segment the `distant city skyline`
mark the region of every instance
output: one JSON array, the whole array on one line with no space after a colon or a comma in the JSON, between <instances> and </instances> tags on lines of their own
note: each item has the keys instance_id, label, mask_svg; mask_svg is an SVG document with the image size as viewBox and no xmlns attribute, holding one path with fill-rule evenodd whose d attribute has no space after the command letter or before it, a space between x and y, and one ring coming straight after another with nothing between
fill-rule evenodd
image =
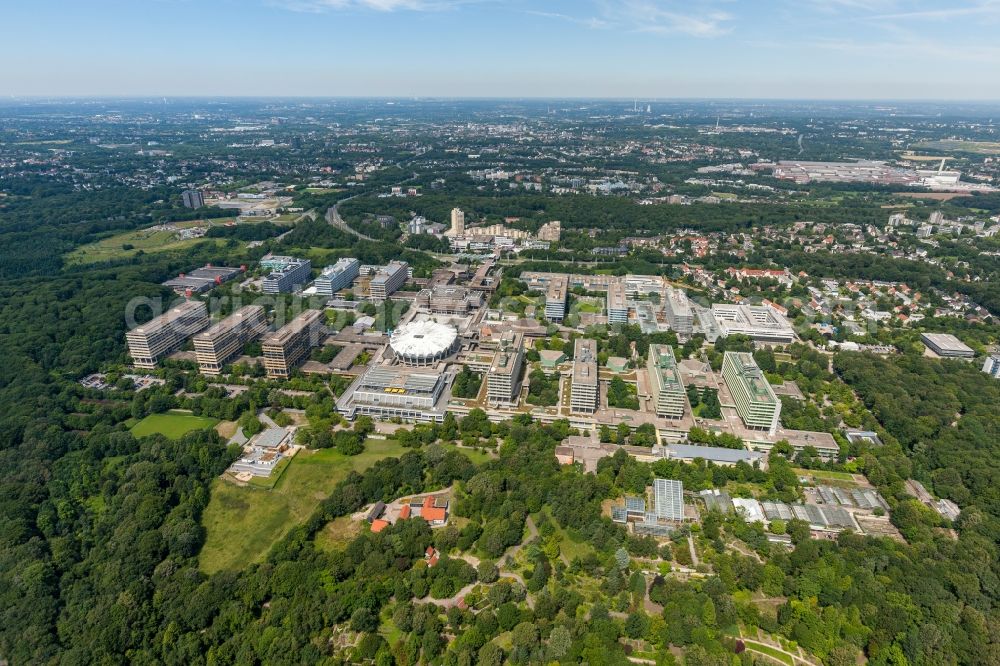
<instances>
[{"instance_id":1,"label":"distant city skyline","mask_svg":"<svg viewBox=\"0 0 1000 666\"><path fill-rule=\"evenodd\" d=\"M957 0L948 4L923 0L705 0L697 3L668 0L158 0L154 2L37 0L31 3L10 3L4 8L5 36L0 52L11 65L0 70L0 91L6 96L279 96L671 98L1000 100L1000 50L994 38L1000 21L998 0Z\"/></svg>"}]
</instances>

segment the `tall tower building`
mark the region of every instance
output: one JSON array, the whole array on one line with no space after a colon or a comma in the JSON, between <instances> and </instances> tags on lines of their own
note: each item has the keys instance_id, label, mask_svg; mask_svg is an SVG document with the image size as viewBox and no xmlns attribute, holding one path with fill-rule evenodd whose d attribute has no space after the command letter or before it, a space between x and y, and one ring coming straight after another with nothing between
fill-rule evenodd
<instances>
[{"instance_id":1,"label":"tall tower building","mask_svg":"<svg viewBox=\"0 0 1000 666\"><path fill-rule=\"evenodd\" d=\"M574 352L573 373L571 387L571 411L577 413L594 413L598 407L599 391L599 381L597 361L597 347L595 339L577 338L574 344Z\"/></svg>"},{"instance_id":2,"label":"tall tower building","mask_svg":"<svg viewBox=\"0 0 1000 666\"><path fill-rule=\"evenodd\" d=\"M650 344L648 351L647 370L657 415L664 418L673 419L682 419L685 407L685 392L677 366L672 346L660 344Z\"/></svg>"},{"instance_id":3,"label":"tall tower building","mask_svg":"<svg viewBox=\"0 0 1000 666\"><path fill-rule=\"evenodd\" d=\"M265 370L269 378L287 378L298 364L306 359L311 349L319 344L322 331L322 313L318 310L305 310L280 329L265 337L261 344Z\"/></svg>"},{"instance_id":4,"label":"tall tower building","mask_svg":"<svg viewBox=\"0 0 1000 666\"><path fill-rule=\"evenodd\" d=\"M726 351L724 355L722 370L723 377L736 404L737 412L747 427L753 429L766 430L773 436L780 422L781 403L750 353Z\"/></svg>"},{"instance_id":5,"label":"tall tower building","mask_svg":"<svg viewBox=\"0 0 1000 666\"><path fill-rule=\"evenodd\" d=\"M219 375L225 364L240 353L244 345L251 340L255 339L268 328L264 308L258 305L248 305L193 337L193 342L200 372L207 375Z\"/></svg>"},{"instance_id":6,"label":"tall tower building","mask_svg":"<svg viewBox=\"0 0 1000 666\"><path fill-rule=\"evenodd\" d=\"M155 368L159 359L171 353L183 345L186 340L209 325L209 318L205 302L193 300L185 301L163 314L130 330L126 335L127 346L135 367L147 369Z\"/></svg>"},{"instance_id":7,"label":"tall tower building","mask_svg":"<svg viewBox=\"0 0 1000 666\"><path fill-rule=\"evenodd\" d=\"M451 225L450 234L454 236L462 236L465 232L465 223L464 212L457 207L452 209L451 214Z\"/></svg>"},{"instance_id":8,"label":"tall tower building","mask_svg":"<svg viewBox=\"0 0 1000 666\"><path fill-rule=\"evenodd\" d=\"M498 404L509 405L517 403L521 385L521 375L524 353L523 333L514 331L504 331L500 343L487 374L487 398L489 403L494 405Z\"/></svg>"},{"instance_id":9,"label":"tall tower building","mask_svg":"<svg viewBox=\"0 0 1000 666\"><path fill-rule=\"evenodd\" d=\"M194 209L204 207L204 197L201 191L197 190L186 190L182 192L182 199L184 207Z\"/></svg>"}]
</instances>

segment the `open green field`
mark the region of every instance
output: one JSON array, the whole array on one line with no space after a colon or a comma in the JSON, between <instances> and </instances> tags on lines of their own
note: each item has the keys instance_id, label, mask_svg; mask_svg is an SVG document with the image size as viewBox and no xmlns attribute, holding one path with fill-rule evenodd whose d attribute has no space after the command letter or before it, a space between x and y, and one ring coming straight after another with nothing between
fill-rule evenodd
<instances>
[{"instance_id":1,"label":"open green field","mask_svg":"<svg viewBox=\"0 0 1000 666\"><path fill-rule=\"evenodd\" d=\"M393 440L373 440L367 440L364 453L351 457L345 456L332 449L316 451L300 451L292 460L272 489L236 485L223 479L213 481L210 501L202 517L202 523L206 530L206 542L200 554L200 567L206 572L240 568L246 564L262 560L270 548L295 525L303 522L342 479L352 470L363 471L381 459L401 455L407 450Z\"/></svg>"},{"instance_id":2,"label":"open green field","mask_svg":"<svg viewBox=\"0 0 1000 666\"><path fill-rule=\"evenodd\" d=\"M154 434L161 434L171 439L178 439L190 431L214 427L220 420L212 418L195 416L190 414L173 411L161 414L151 414L140 421L131 428L132 434L136 437L142 437Z\"/></svg>"},{"instance_id":3,"label":"open green field","mask_svg":"<svg viewBox=\"0 0 1000 666\"><path fill-rule=\"evenodd\" d=\"M970 141L946 139L941 140L925 141L914 144L913 148L931 149L935 150L965 152L986 155L1000 154L1000 142Z\"/></svg>"},{"instance_id":4,"label":"open green field","mask_svg":"<svg viewBox=\"0 0 1000 666\"><path fill-rule=\"evenodd\" d=\"M66 262L74 264L94 263L132 257L140 251L145 253L160 252L189 247L200 242L218 243L227 240L216 238L203 238L179 239L175 232L163 230L138 230L115 235L77 248L66 255Z\"/></svg>"},{"instance_id":5,"label":"open green field","mask_svg":"<svg viewBox=\"0 0 1000 666\"><path fill-rule=\"evenodd\" d=\"M123 232L76 248L65 256L67 263L84 264L131 257L140 251L145 253L160 252L189 247L200 242L218 243L227 240L219 238L203 238L179 239L177 232L158 228L146 228ZM214 220L196 220L173 223L173 227L184 228L207 225L212 226L231 222L235 218L221 218Z\"/></svg>"},{"instance_id":6,"label":"open green field","mask_svg":"<svg viewBox=\"0 0 1000 666\"><path fill-rule=\"evenodd\" d=\"M330 552L345 549L350 542L361 533L362 529L366 529L367 523L363 521L353 521L350 516L341 516L328 523L316 534L315 541L317 547L322 550Z\"/></svg>"},{"instance_id":7,"label":"open green field","mask_svg":"<svg viewBox=\"0 0 1000 666\"><path fill-rule=\"evenodd\" d=\"M580 312L596 314L600 314L603 309L601 305L598 302L581 300L577 302L577 307Z\"/></svg>"},{"instance_id":8,"label":"open green field","mask_svg":"<svg viewBox=\"0 0 1000 666\"><path fill-rule=\"evenodd\" d=\"M449 451L456 451L468 457L474 464L479 465L492 459L490 455L485 452L463 447L459 447L453 443L443 443L438 445L443 449Z\"/></svg>"}]
</instances>

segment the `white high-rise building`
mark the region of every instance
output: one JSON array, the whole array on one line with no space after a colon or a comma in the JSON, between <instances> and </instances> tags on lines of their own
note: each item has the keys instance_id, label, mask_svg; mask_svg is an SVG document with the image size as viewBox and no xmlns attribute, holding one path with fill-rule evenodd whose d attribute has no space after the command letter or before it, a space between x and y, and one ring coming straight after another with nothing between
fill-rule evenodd
<instances>
[{"instance_id":1,"label":"white high-rise building","mask_svg":"<svg viewBox=\"0 0 1000 666\"><path fill-rule=\"evenodd\" d=\"M523 333L514 331L505 331L502 337L487 374L487 398L490 404L498 404L511 405L517 403L521 385L521 378L524 354Z\"/></svg>"},{"instance_id":2,"label":"white high-rise building","mask_svg":"<svg viewBox=\"0 0 1000 666\"><path fill-rule=\"evenodd\" d=\"M561 323L566 316L566 312L569 284L568 276L564 274L554 274L547 285L545 300L545 318L552 322Z\"/></svg>"},{"instance_id":3,"label":"white high-rise building","mask_svg":"<svg viewBox=\"0 0 1000 666\"><path fill-rule=\"evenodd\" d=\"M599 391L599 379L597 361L597 345L595 339L577 338L574 344L574 354L573 373L571 387L571 411L578 413L594 413L598 407Z\"/></svg>"},{"instance_id":4,"label":"white high-rise building","mask_svg":"<svg viewBox=\"0 0 1000 666\"><path fill-rule=\"evenodd\" d=\"M752 429L767 430L769 434L774 435L780 422L781 403L750 353L727 351L724 355L722 370L723 377L736 404L737 411L746 426Z\"/></svg>"},{"instance_id":5,"label":"white high-rise building","mask_svg":"<svg viewBox=\"0 0 1000 666\"><path fill-rule=\"evenodd\" d=\"M694 318L690 303L685 293L681 290L670 287L665 287L664 309L667 320L672 330L676 331L680 339L686 341L692 335Z\"/></svg>"},{"instance_id":6,"label":"white high-rise building","mask_svg":"<svg viewBox=\"0 0 1000 666\"><path fill-rule=\"evenodd\" d=\"M672 347L660 344L650 344L648 352L647 369L656 411L658 416L671 419L682 419L685 408L685 392Z\"/></svg>"}]
</instances>

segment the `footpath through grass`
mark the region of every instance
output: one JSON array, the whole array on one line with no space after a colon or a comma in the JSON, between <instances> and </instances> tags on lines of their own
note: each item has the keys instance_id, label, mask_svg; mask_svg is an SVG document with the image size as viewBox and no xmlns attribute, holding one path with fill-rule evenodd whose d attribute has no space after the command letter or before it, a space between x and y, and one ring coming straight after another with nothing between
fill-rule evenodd
<instances>
[{"instance_id":1,"label":"footpath through grass","mask_svg":"<svg viewBox=\"0 0 1000 666\"><path fill-rule=\"evenodd\" d=\"M748 650L758 652L773 658L789 666L793 666L794 660L791 656L772 647L761 643L743 639Z\"/></svg>"},{"instance_id":2,"label":"footpath through grass","mask_svg":"<svg viewBox=\"0 0 1000 666\"><path fill-rule=\"evenodd\" d=\"M185 434L195 430L213 428L219 421L218 419L197 416L183 412L171 411L163 414L151 414L132 426L131 431L135 437L142 437L154 434L161 434L171 439L179 439Z\"/></svg>"},{"instance_id":3,"label":"footpath through grass","mask_svg":"<svg viewBox=\"0 0 1000 666\"><path fill-rule=\"evenodd\" d=\"M272 489L249 486L238 486L229 481L217 479L212 484L210 501L202 517L202 523L206 530L206 541L199 557L202 570L209 573L227 569L238 569L249 563L261 561L272 546L294 526L305 521L318 505L351 470L362 471L384 458L402 455L406 450L395 441L370 439L366 443L364 452L356 456L345 456L332 449L298 452Z\"/></svg>"}]
</instances>

